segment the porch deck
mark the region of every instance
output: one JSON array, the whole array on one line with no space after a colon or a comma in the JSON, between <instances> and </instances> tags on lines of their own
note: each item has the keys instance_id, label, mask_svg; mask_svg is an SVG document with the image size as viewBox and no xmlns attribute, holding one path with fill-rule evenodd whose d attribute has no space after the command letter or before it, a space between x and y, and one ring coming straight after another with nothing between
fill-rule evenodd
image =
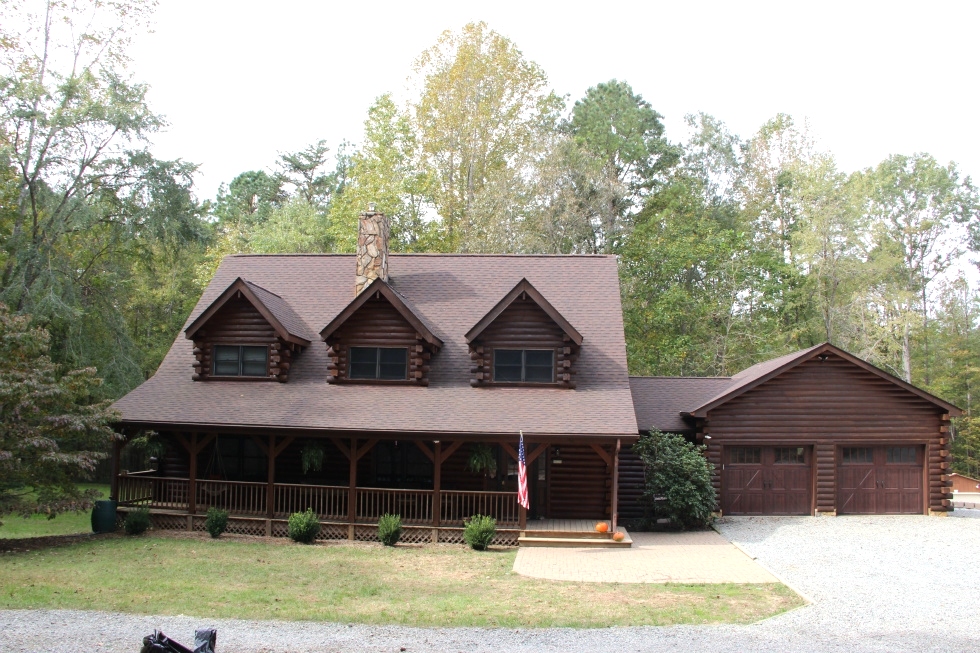
<instances>
[{"instance_id":1,"label":"porch deck","mask_svg":"<svg viewBox=\"0 0 980 653\"><path fill-rule=\"evenodd\" d=\"M263 536L286 536L288 515L311 508L321 520L321 536L326 539L377 540L377 521L385 513L400 514L404 527L404 542L461 542L465 519L477 514L495 517L498 528L497 545L517 545L523 535L538 538L575 538L604 537L594 531L597 520L571 519L535 519L527 522L525 512L517 503L517 492L399 489L204 480L155 476L150 471L118 475L117 480L117 499L121 511L148 507L155 527L172 530L203 530L205 514L210 507L226 510L230 515L229 532Z\"/></svg>"}]
</instances>

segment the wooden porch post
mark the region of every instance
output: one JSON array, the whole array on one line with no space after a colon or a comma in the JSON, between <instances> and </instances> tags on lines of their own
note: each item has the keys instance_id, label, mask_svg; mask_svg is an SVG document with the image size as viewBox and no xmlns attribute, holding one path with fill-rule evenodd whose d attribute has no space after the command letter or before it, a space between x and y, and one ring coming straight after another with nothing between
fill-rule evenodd
<instances>
[{"instance_id":1,"label":"wooden porch post","mask_svg":"<svg viewBox=\"0 0 980 653\"><path fill-rule=\"evenodd\" d=\"M351 439L349 462L350 462L349 479L348 514L348 539L353 541L355 535L354 530L354 526L356 515L356 498L355 494L356 490L357 466L358 459L357 454L357 437Z\"/></svg>"},{"instance_id":2,"label":"wooden porch post","mask_svg":"<svg viewBox=\"0 0 980 653\"><path fill-rule=\"evenodd\" d=\"M275 472L276 449L275 444L275 435L269 435L268 447L267 496L267 508L266 537L272 537L271 521L274 516L274 505L275 499L274 494Z\"/></svg>"},{"instance_id":3,"label":"wooden porch post","mask_svg":"<svg viewBox=\"0 0 980 653\"><path fill-rule=\"evenodd\" d=\"M432 540L434 543L438 542L438 528L441 522L441 475L442 453L441 441L435 441L434 446L433 461L434 465L433 472L433 492L432 497L433 527Z\"/></svg>"},{"instance_id":4,"label":"wooden porch post","mask_svg":"<svg viewBox=\"0 0 980 653\"><path fill-rule=\"evenodd\" d=\"M621 440L617 439L614 451L612 470L611 516L611 532L615 533L617 528L618 518L618 480L619 476L618 471L619 456L621 447Z\"/></svg>"},{"instance_id":5,"label":"wooden porch post","mask_svg":"<svg viewBox=\"0 0 980 653\"><path fill-rule=\"evenodd\" d=\"M121 451L125 441L119 439L114 439L112 449L111 475L110 486L110 500L118 500L119 478L120 469Z\"/></svg>"},{"instance_id":6,"label":"wooden porch post","mask_svg":"<svg viewBox=\"0 0 980 653\"><path fill-rule=\"evenodd\" d=\"M191 435L191 444L189 454L189 475L188 490L189 494L188 501L188 513L192 515L196 514L196 487L198 468L197 470L198 459L198 433L194 431Z\"/></svg>"}]
</instances>

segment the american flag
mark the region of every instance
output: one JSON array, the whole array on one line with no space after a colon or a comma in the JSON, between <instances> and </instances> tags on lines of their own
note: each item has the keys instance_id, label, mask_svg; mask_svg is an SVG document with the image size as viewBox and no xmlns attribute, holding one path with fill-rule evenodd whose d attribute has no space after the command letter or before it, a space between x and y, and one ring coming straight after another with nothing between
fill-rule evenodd
<instances>
[{"instance_id":1,"label":"american flag","mask_svg":"<svg viewBox=\"0 0 980 653\"><path fill-rule=\"evenodd\" d=\"M526 461L524 444L522 430L520 432L518 463L518 502L525 510L529 508Z\"/></svg>"}]
</instances>

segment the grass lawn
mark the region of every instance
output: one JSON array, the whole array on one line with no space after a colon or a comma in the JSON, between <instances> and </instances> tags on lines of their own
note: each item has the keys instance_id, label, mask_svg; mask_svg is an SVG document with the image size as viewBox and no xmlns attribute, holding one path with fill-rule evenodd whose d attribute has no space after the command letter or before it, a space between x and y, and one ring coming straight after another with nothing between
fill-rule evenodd
<instances>
[{"instance_id":1,"label":"grass lawn","mask_svg":"<svg viewBox=\"0 0 980 653\"><path fill-rule=\"evenodd\" d=\"M438 545L388 548L366 544L308 546L279 542L159 536L108 536L67 546L0 554L0 608L76 608L154 614L392 624L419 626L589 627L753 622L803 604L801 598L781 584L729 585L590 584L527 579L512 572L516 549L478 552L460 546Z\"/></svg>"},{"instance_id":2,"label":"grass lawn","mask_svg":"<svg viewBox=\"0 0 980 653\"><path fill-rule=\"evenodd\" d=\"M25 538L55 535L62 535L91 532L91 511L73 512L60 514L53 519L49 519L44 515L33 515L27 518L16 515L6 515L2 519L3 524L0 528L0 539L11 538ZM96 488L102 493L102 498L106 498L109 493L109 486L100 484L80 484L83 489Z\"/></svg>"}]
</instances>

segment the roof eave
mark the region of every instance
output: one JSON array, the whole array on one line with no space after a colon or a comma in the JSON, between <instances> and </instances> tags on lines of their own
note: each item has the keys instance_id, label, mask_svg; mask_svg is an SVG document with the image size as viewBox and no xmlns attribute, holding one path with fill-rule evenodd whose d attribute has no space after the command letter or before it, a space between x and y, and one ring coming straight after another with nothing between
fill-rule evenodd
<instances>
[{"instance_id":1,"label":"roof eave","mask_svg":"<svg viewBox=\"0 0 980 653\"><path fill-rule=\"evenodd\" d=\"M582 345L583 337L544 297L526 278L522 278L520 282L510 291L478 322L466 333L465 338L467 345L478 339L485 329L497 319L521 294L526 292L532 299L569 337L578 346Z\"/></svg>"}]
</instances>

